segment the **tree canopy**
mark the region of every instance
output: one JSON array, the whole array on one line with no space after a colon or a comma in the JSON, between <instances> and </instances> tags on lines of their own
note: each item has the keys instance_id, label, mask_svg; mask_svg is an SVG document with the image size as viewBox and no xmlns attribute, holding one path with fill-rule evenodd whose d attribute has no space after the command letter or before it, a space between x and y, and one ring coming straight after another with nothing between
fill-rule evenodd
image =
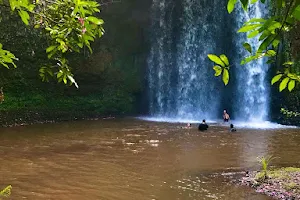
<instances>
[{"instance_id":1,"label":"tree canopy","mask_svg":"<svg viewBox=\"0 0 300 200\"><path fill-rule=\"evenodd\" d=\"M72 52L79 52L86 47L92 52L91 43L97 38L101 37L104 33L103 25L104 21L96 16L100 11L100 4L93 0L19 0L0 0L0 9L7 9L11 10L12 14L17 14L25 24L40 31L47 38L48 46L46 50L49 59L52 60L53 65L45 65L40 67L39 74L43 81L49 81L49 77L54 77L60 82L67 84L78 86L72 74L71 68L68 64L67 55ZM16 67L16 62L18 59L14 54L4 48L0 42L0 64L7 68Z\"/></svg>"}]
</instances>

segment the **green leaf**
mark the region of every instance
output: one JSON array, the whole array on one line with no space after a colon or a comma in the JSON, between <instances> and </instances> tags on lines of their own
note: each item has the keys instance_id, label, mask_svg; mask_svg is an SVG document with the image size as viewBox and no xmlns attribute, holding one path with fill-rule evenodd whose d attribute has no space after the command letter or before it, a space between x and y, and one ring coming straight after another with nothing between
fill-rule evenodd
<instances>
[{"instance_id":1,"label":"green leaf","mask_svg":"<svg viewBox=\"0 0 300 200\"><path fill-rule=\"evenodd\" d=\"M221 59L217 56L213 54L208 54L208 58L212 61L219 65L223 67L225 67L225 65Z\"/></svg>"},{"instance_id":2,"label":"green leaf","mask_svg":"<svg viewBox=\"0 0 300 200\"><path fill-rule=\"evenodd\" d=\"M251 4L253 4L257 2L259 0L251 0Z\"/></svg>"},{"instance_id":3,"label":"green leaf","mask_svg":"<svg viewBox=\"0 0 300 200\"><path fill-rule=\"evenodd\" d=\"M244 24L250 24L255 22L256 23L264 23L266 20L262 18L253 18L251 19Z\"/></svg>"},{"instance_id":4,"label":"green leaf","mask_svg":"<svg viewBox=\"0 0 300 200\"><path fill-rule=\"evenodd\" d=\"M237 1L238 0L229 0L227 5L227 9L228 13L231 13L234 9L235 5Z\"/></svg>"},{"instance_id":5,"label":"green leaf","mask_svg":"<svg viewBox=\"0 0 300 200\"><path fill-rule=\"evenodd\" d=\"M29 19L30 17L27 11L21 10L18 11L20 18L21 16L22 21L27 25L29 24Z\"/></svg>"},{"instance_id":6,"label":"green leaf","mask_svg":"<svg viewBox=\"0 0 300 200\"><path fill-rule=\"evenodd\" d=\"M277 55L275 54L277 54L275 50L269 50L266 52L267 56L272 56L270 57L275 56Z\"/></svg>"},{"instance_id":7,"label":"green leaf","mask_svg":"<svg viewBox=\"0 0 300 200\"><path fill-rule=\"evenodd\" d=\"M295 80L291 80L288 85L288 90L291 92L295 87L295 82L296 84Z\"/></svg>"},{"instance_id":8,"label":"green leaf","mask_svg":"<svg viewBox=\"0 0 300 200\"><path fill-rule=\"evenodd\" d=\"M214 66L213 68L215 71L215 76L220 76L222 72L222 67L218 66Z\"/></svg>"},{"instance_id":9,"label":"green leaf","mask_svg":"<svg viewBox=\"0 0 300 200\"><path fill-rule=\"evenodd\" d=\"M63 76L63 72L61 70L57 73L57 77L58 79L62 77Z\"/></svg>"},{"instance_id":10,"label":"green leaf","mask_svg":"<svg viewBox=\"0 0 300 200\"><path fill-rule=\"evenodd\" d=\"M270 31L266 30L264 30L260 36L259 39L259 41L261 41L268 37L268 36L272 34Z\"/></svg>"},{"instance_id":11,"label":"green leaf","mask_svg":"<svg viewBox=\"0 0 300 200\"><path fill-rule=\"evenodd\" d=\"M295 63L291 61L286 61L288 62L283 63L283 65L293 65Z\"/></svg>"},{"instance_id":12,"label":"green leaf","mask_svg":"<svg viewBox=\"0 0 300 200\"><path fill-rule=\"evenodd\" d=\"M46 50L47 54L48 53L54 50L57 46L55 45L51 45L53 46L49 46Z\"/></svg>"},{"instance_id":13,"label":"green leaf","mask_svg":"<svg viewBox=\"0 0 300 200\"><path fill-rule=\"evenodd\" d=\"M9 197L11 193L12 187L13 186L9 185L1 191L0 192L0 197Z\"/></svg>"},{"instance_id":14,"label":"green leaf","mask_svg":"<svg viewBox=\"0 0 300 200\"><path fill-rule=\"evenodd\" d=\"M283 79L279 86L279 90L280 92L284 90L287 86L287 82L288 83L290 79L291 78L287 77Z\"/></svg>"},{"instance_id":15,"label":"green leaf","mask_svg":"<svg viewBox=\"0 0 300 200\"><path fill-rule=\"evenodd\" d=\"M272 85L280 80L283 75L284 74L279 74L275 76L272 78L271 85L272 83Z\"/></svg>"},{"instance_id":16,"label":"green leaf","mask_svg":"<svg viewBox=\"0 0 300 200\"><path fill-rule=\"evenodd\" d=\"M281 41L280 42L280 37L278 34L278 37L277 37L273 40L272 44L274 48L277 48Z\"/></svg>"},{"instance_id":17,"label":"green leaf","mask_svg":"<svg viewBox=\"0 0 300 200\"><path fill-rule=\"evenodd\" d=\"M257 53L254 55L247 57L241 61L241 65L244 65L254 60L262 58L265 54L263 53L257 52L259 53Z\"/></svg>"},{"instance_id":18,"label":"green leaf","mask_svg":"<svg viewBox=\"0 0 300 200\"><path fill-rule=\"evenodd\" d=\"M298 20L300 20L300 5L298 5L295 9L293 13L291 14Z\"/></svg>"},{"instance_id":19,"label":"green leaf","mask_svg":"<svg viewBox=\"0 0 300 200\"><path fill-rule=\"evenodd\" d=\"M9 66L5 63L1 61L1 58L0 60L0 64L7 68L8 70L9 68Z\"/></svg>"},{"instance_id":20,"label":"green leaf","mask_svg":"<svg viewBox=\"0 0 300 200\"><path fill-rule=\"evenodd\" d=\"M66 75L64 75L63 80L64 84L67 84L67 80Z\"/></svg>"},{"instance_id":21,"label":"green leaf","mask_svg":"<svg viewBox=\"0 0 300 200\"><path fill-rule=\"evenodd\" d=\"M260 32L257 30L250 32L247 37L250 38L256 37Z\"/></svg>"},{"instance_id":22,"label":"green leaf","mask_svg":"<svg viewBox=\"0 0 300 200\"><path fill-rule=\"evenodd\" d=\"M260 52L261 52L267 49L267 47L270 45L271 41L275 38L273 37L277 37L275 36L271 35L269 36L262 42L257 51Z\"/></svg>"},{"instance_id":23,"label":"green leaf","mask_svg":"<svg viewBox=\"0 0 300 200\"><path fill-rule=\"evenodd\" d=\"M253 31L257 29L257 28L263 26L260 24L249 24L251 25L246 25L242 27L238 30L238 33L243 32Z\"/></svg>"},{"instance_id":24,"label":"green leaf","mask_svg":"<svg viewBox=\"0 0 300 200\"><path fill-rule=\"evenodd\" d=\"M242 4L243 9L246 11L248 7L249 0L240 0L240 1Z\"/></svg>"},{"instance_id":25,"label":"green leaf","mask_svg":"<svg viewBox=\"0 0 300 200\"><path fill-rule=\"evenodd\" d=\"M226 66L229 66L229 61L226 55L222 54L221 56L220 54L220 58Z\"/></svg>"},{"instance_id":26,"label":"green leaf","mask_svg":"<svg viewBox=\"0 0 300 200\"><path fill-rule=\"evenodd\" d=\"M223 71L223 75L222 79L225 85L227 85L229 81L229 73L227 69L225 68Z\"/></svg>"},{"instance_id":27,"label":"green leaf","mask_svg":"<svg viewBox=\"0 0 300 200\"><path fill-rule=\"evenodd\" d=\"M248 43L244 43L243 46L249 53L252 53L252 48L250 44Z\"/></svg>"},{"instance_id":28,"label":"green leaf","mask_svg":"<svg viewBox=\"0 0 300 200\"><path fill-rule=\"evenodd\" d=\"M92 16L90 16L86 19L89 21L98 25L101 25L105 22L103 20Z\"/></svg>"}]
</instances>

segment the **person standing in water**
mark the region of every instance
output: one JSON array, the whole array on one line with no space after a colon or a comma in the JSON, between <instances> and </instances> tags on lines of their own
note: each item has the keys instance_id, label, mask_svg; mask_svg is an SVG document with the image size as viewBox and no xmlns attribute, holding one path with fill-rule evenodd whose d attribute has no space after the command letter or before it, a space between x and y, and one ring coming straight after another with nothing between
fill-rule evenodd
<instances>
[{"instance_id":1,"label":"person standing in water","mask_svg":"<svg viewBox=\"0 0 300 200\"><path fill-rule=\"evenodd\" d=\"M223 114L223 118L224 122L228 122L230 119L230 117L226 110L227 109L224 109Z\"/></svg>"},{"instance_id":2,"label":"person standing in water","mask_svg":"<svg viewBox=\"0 0 300 200\"><path fill-rule=\"evenodd\" d=\"M199 124L198 129L200 131L204 131L208 129L208 125L206 123L205 119L203 119L201 124Z\"/></svg>"}]
</instances>

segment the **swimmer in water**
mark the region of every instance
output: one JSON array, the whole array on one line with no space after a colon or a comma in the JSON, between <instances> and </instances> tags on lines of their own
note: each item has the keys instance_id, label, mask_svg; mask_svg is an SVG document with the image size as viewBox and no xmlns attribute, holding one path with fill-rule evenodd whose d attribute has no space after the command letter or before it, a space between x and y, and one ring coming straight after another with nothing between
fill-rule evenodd
<instances>
[{"instance_id":1,"label":"swimmer in water","mask_svg":"<svg viewBox=\"0 0 300 200\"><path fill-rule=\"evenodd\" d=\"M186 123L188 124L184 127L180 127L183 129L188 129L192 128L191 123Z\"/></svg>"},{"instance_id":2,"label":"swimmer in water","mask_svg":"<svg viewBox=\"0 0 300 200\"><path fill-rule=\"evenodd\" d=\"M233 124L230 124L230 132L236 132L238 130L235 129Z\"/></svg>"},{"instance_id":3,"label":"swimmer in water","mask_svg":"<svg viewBox=\"0 0 300 200\"><path fill-rule=\"evenodd\" d=\"M230 117L226 110L227 109L224 109L223 114L223 118L224 122L228 122L230 119Z\"/></svg>"},{"instance_id":4,"label":"swimmer in water","mask_svg":"<svg viewBox=\"0 0 300 200\"><path fill-rule=\"evenodd\" d=\"M200 131L204 131L208 129L208 125L206 123L205 119L203 119L201 124L199 124L198 129Z\"/></svg>"}]
</instances>

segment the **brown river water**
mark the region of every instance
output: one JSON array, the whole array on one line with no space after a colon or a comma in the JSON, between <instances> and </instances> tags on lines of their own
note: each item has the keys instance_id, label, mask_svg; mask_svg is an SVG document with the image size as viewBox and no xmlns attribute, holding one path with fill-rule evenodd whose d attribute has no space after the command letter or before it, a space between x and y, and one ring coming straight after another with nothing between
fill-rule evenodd
<instances>
[{"instance_id":1,"label":"brown river water","mask_svg":"<svg viewBox=\"0 0 300 200\"><path fill-rule=\"evenodd\" d=\"M212 125L207 132L198 132L196 125L191 129L180 129L181 124L176 124L140 121L135 119L118 119L114 120L65 122L56 124L41 124L21 127L5 128L0 128L0 189L11 183L13 189L10 199L24 199L35 200L44 199L67 200L197 200L215 199L234 200L244 199L253 200L266 200L271 198L256 193L251 189L231 184L229 180L230 172L238 172L260 168L256 157L264 155L272 155L277 157L271 165L278 167L283 166L300 166L300 129L282 129L268 130L238 129L238 132L230 133L227 127Z\"/></svg>"}]
</instances>

